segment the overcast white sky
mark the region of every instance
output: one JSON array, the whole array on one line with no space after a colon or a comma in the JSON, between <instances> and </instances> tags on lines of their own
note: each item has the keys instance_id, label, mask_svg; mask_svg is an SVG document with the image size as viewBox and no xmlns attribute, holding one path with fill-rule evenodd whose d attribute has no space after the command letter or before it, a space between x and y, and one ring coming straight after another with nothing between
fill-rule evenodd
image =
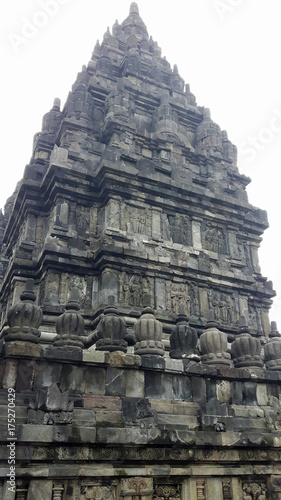
<instances>
[{"instance_id":1,"label":"overcast white sky","mask_svg":"<svg viewBox=\"0 0 281 500\"><path fill-rule=\"evenodd\" d=\"M177 64L181 75L190 85L199 105L210 107L212 119L228 132L229 139L238 146L239 171L253 179L248 188L249 201L255 206L267 210L270 227L265 233L259 254L262 274L272 280L277 295L269 318L278 322L281 330L281 262L279 246L280 236L280 218L281 97L281 77L280 62L281 32L280 28L281 10L281 0L175 0L167 2L158 0L138 0L140 14L147 26L149 33L162 49L162 53L172 65ZM129 13L130 0L13 0L2 5L1 25L2 61L1 96L2 134L2 177L0 185L0 208L11 194L31 156L33 135L41 129L42 115L52 107L54 97L60 97L63 105L71 86L83 64L87 64L97 39L101 40L107 27L111 28L117 18L121 23Z\"/></svg>"}]
</instances>

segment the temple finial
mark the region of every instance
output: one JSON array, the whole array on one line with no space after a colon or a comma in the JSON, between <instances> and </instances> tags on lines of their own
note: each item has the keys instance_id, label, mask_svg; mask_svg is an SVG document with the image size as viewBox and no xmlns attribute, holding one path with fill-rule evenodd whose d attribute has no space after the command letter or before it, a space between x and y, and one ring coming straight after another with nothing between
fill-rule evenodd
<instances>
[{"instance_id":1,"label":"temple finial","mask_svg":"<svg viewBox=\"0 0 281 500\"><path fill-rule=\"evenodd\" d=\"M53 107L52 110L60 111L60 100L59 98L55 98L53 103Z\"/></svg>"},{"instance_id":2,"label":"temple finial","mask_svg":"<svg viewBox=\"0 0 281 500\"><path fill-rule=\"evenodd\" d=\"M130 14L135 14L139 15L139 11L138 6L136 2L132 2L130 6L130 13L128 14L132 15Z\"/></svg>"}]
</instances>

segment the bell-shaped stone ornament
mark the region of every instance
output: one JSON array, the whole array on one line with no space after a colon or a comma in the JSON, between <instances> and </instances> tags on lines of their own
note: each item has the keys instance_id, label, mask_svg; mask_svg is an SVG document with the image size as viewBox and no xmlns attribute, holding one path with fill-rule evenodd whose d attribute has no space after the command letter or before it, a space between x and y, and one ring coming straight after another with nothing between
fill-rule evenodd
<instances>
[{"instance_id":1,"label":"bell-shaped stone ornament","mask_svg":"<svg viewBox=\"0 0 281 500\"><path fill-rule=\"evenodd\" d=\"M127 334L126 323L125 319L121 316L120 316L118 311L114 304L115 300L114 296L109 296L108 301L108 305L104 311L104 316L101 320L97 328L96 335L99 339L96 343L96 349L99 350L114 352L112 351L121 351L126 352L127 350L128 342L124 340Z\"/></svg>"},{"instance_id":2,"label":"bell-shaped stone ornament","mask_svg":"<svg viewBox=\"0 0 281 500\"><path fill-rule=\"evenodd\" d=\"M140 317L136 322L134 326L135 335L136 339L135 349L135 353L139 355L153 355L164 356L164 346L162 342L162 326L161 322L156 319L154 313L153 309L147 304L144 308ZM143 300L148 304L150 303L150 298L147 297Z\"/></svg>"},{"instance_id":3,"label":"bell-shaped stone ornament","mask_svg":"<svg viewBox=\"0 0 281 500\"><path fill-rule=\"evenodd\" d=\"M38 343L38 340L40 333L38 329L41 324L43 315L41 308L35 304L36 297L33 290L34 283L34 279L27 279L24 292L21 294L20 299L22 301L14 305L8 312L8 323L9 327L5 336L5 341L7 342L15 340L25 341L34 343Z\"/></svg>"},{"instance_id":4,"label":"bell-shaped stone ornament","mask_svg":"<svg viewBox=\"0 0 281 500\"><path fill-rule=\"evenodd\" d=\"M228 344L227 335L223 332L218 329L214 317L214 312L212 309L208 314L208 320L206 325L205 330L200 337L200 343L202 358L202 362L207 364L216 365L231 365L231 357L229 352L227 352Z\"/></svg>"},{"instance_id":5,"label":"bell-shaped stone ornament","mask_svg":"<svg viewBox=\"0 0 281 500\"><path fill-rule=\"evenodd\" d=\"M231 352L233 359L235 367L263 367L263 361L261 357L261 344L259 339L251 335L244 316L240 316L239 321L239 334L234 341L231 346Z\"/></svg>"},{"instance_id":6,"label":"bell-shaped stone ornament","mask_svg":"<svg viewBox=\"0 0 281 500\"><path fill-rule=\"evenodd\" d=\"M276 322L271 322L271 332L269 335L270 338L264 347L264 356L267 370L281 370L281 335L278 331Z\"/></svg>"},{"instance_id":7,"label":"bell-shaped stone ornament","mask_svg":"<svg viewBox=\"0 0 281 500\"><path fill-rule=\"evenodd\" d=\"M79 301L79 290L73 287L70 298L65 307L65 311L62 315L58 317L56 323L56 327L57 335L54 342L54 346L60 347L69 346L80 348L82 349L84 345L83 341L81 337L84 333L84 321L83 317L79 313L80 308Z\"/></svg>"},{"instance_id":8,"label":"bell-shaped stone ornament","mask_svg":"<svg viewBox=\"0 0 281 500\"><path fill-rule=\"evenodd\" d=\"M188 317L185 313L183 304L179 304L179 313L176 319L176 324L173 328L170 338L170 344L171 348L169 357L179 359L183 358L198 359L198 357L195 353L196 348L198 339L197 333L195 329L190 327L188 321Z\"/></svg>"}]
</instances>

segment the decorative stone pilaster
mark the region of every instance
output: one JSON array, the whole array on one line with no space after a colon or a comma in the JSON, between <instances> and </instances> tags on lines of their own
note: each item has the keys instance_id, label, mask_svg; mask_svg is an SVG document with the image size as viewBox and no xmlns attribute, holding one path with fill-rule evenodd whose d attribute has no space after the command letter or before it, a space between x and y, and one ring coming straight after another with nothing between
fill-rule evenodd
<instances>
[{"instance_id":1,"label":"decorative stone pilaster","mask_svg":"<svg viewBox=\"0 0 281 500\"><path fill-rule=\"evenodd\" d=\"M80 306L78 301L79 295L79 291L77 288L73 288L71 293L71 297L65 307L65 312L60 316L58 318L56 322L56 327L57 337L55 338L54 345L58 347L63 346L67 346L76 347L82 349L84 345L81 337L84 333L84 320L82 316L78 313Z\"/></svg>"},{"instance_id":2,"label":"decorative stone pilaster","mask_svg":"<svg viewBox=\"0 0 281 500\"><path fill-rule=\"evenodd\" d=\"M127 350L128 342L124 340L126 333L126 323L124 318L120 316L118 311L114 304L115 300L114 296L109 296L108 301L108 305L104 312L104 316L101 320L97 328L96 335L98 339L96 343L96 349L99 350L114 352L112 351L121 351L126 352Z\"/></svg>"},{"instance_id":3,"label":"decorative stone pilaster","mask_svg":"<svg viewBox=\"0 0 281 500\"><path fill-rule=\"evenodd\" d=\"M264 347L264 356L267 369L272 370L281 370L281 335L278 331L276 322L271 322L271 332L269 336L270 338Z\"/></svg>"},{"instance_id":4,"label":"decorative stone pilaster","mask_svg":"<svg viewBox=\"0 0 281 500\"><path fill-rule=\"evenodd\" d=\"M202 362L207 364L220 365L230 365L231 361L231 357L229 352L227 352L228 342L226 334L218 329L216 323L214 319L214 310L209 311L208 317L208 321L205 327L206 331L201 335L200 340L200 344L202 356Z\"/></svg>"},{"instance_id":5,"label":"decorative stone pilaster","mask_svg":"<svg viewBox=\"0 0 281 500\"><path fill-rule=\"evenodd\" d=\"M240 316L239 321L239 334L234 341L231 346L231 352L234 362L235 367L263 367L263 361L261 357L261 344L259 339L250 335L249 328L246 323L246 320L244 316Z\"/></svg>"},{"instance_id":6,"label":"decorative stone pilaster","mask_svg":"<svg viewBox=\"0 0 281 500\"><path fill-rule=\"evenodd\" d=\"M269 479L269 491L270 497L268 497L272 500L281 500L281 475L271 475Z\"/></svg>"},{"instance_id":7,"label":"decorative stone pilaster","mask_svg":"<svg viewBox=\"0 0 281 500\"><path fill-rule=\"evenodd\" d=\"M139 355L153 355L164 356L164 346L162 342L162 326L161 322L156 319L153 310L150 306L146 306L143 310L141 316L134 326L134 329L137 342L135 346L135 353Z\"/></svg>"},{"instance_id":8,"label":"decorative stone pilaster","mask_svg":"<svg viewBox=\"0 0 281 500\"><path fill-rule=\"evenodd\" d=\"M27 279L24 292L21 294L20 299L22 301L14 305L8 312L8 324L9 326L6 332L5 338L5 342L8 342L16 340L37 343L40 333L38 329L41 324L43 315L41 308L34 303L36 299L33 289L34 283L34 279Z\"/></svg>"},{"instance_id":9,"label":"decorative stone pilaster","mask_svg":"<svg viewBox=\"0 0 281 500\"><path fill-rule=\"evenodd\" d=\"M186 358L198 360L201 359L195 353L195 351L198 339L197 333L195 329L190 327L188 321L188 317L184 311L184 304L179 304L179 313L176 320L176 324L173 328L170 338L170 343L171 347L170 354L171 358L177 358L175 359Z\"/></svg>"}]
</instances>

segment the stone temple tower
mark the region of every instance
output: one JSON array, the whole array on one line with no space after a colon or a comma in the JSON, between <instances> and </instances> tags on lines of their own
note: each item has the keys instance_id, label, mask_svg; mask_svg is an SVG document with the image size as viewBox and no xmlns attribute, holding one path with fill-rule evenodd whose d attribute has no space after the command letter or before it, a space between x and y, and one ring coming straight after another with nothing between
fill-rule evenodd
<instances>
[{"instance_id":1,"label":"stone temple tower","mask_svg":"<svg viewBox=\"0 0 281 500\"><path fill-rule=\"evenodd\" d=\"M21 500L120 500L246 500L281 499L281 338L275 323L269 324L268 313L274 293L271 283L262 276L258 261L258 250L267 222L266 213L248 203L246 187L250 180L238 172L236 148L211 118L209 109L199 107L187 83L162 55L158 44L149 36L136 4L132 2L128 18L105 33L102 43L97 42L89 64L82 68L62 110L58 98L43 119L42 130L35 135L32 158L1 216L0 293L1 304L0 419L1 455L0 498Z\"/></svg>"}]
</instances>

